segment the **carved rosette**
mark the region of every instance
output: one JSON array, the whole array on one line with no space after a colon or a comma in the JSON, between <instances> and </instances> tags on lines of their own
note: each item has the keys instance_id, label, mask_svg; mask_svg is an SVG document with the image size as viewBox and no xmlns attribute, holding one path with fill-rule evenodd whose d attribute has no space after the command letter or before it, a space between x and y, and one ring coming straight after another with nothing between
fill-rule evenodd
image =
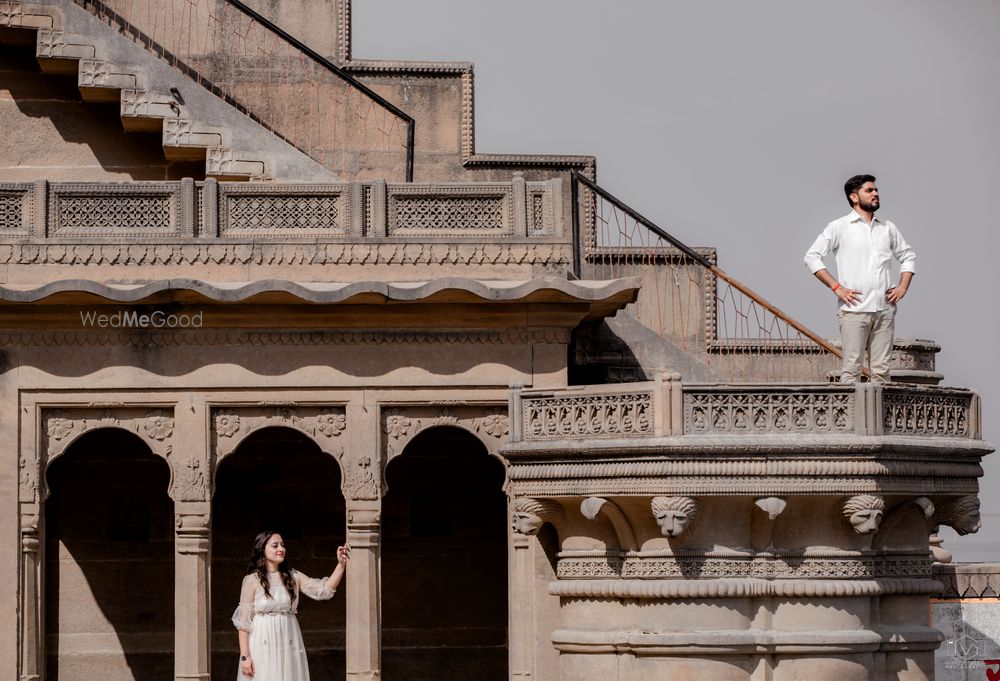
<instances>
[{"instance_id":1,"label":"carved rosette","mask_svg":"<svg viewBox=\"0 0 1000 681\"><path fill-rule=\"evenodd\" d=\"M300 405L293 403L264 403L250 407L222 407L212 410L212 436L215 455L217 461L232 453L249 434L265 427L288 427L300 431L315 441L323 451L339 458L343 449L339 441L347 426L345 410L343 406L315 405Z\"/></svg>"},{"instance_id":2,"label":"carved rosette","mask_svg":"<svg viewBox=\"0 0 1000 681\"><path fill-rule=\"evenodd\" d=\"M505 405L499 406L464 405L458 402L447 404L405 407L394 407L382 410L382 437L386 462L399 455L416 435L429 428L441 426L449 426L461 428L476 436L484 444L491 455L497 456L499 447L508 441L509 423Z\"/></svg>"},{"instance_id":3,"label":"carved rosette","mask_svg":"<svg viewBox=\"0 0 1000 681\"><path fill-rule=\"evenodd\" d=\"M166 457L171 451L174 422L172 410L125 407L114 406L102 408L61 409L43 412L43 448L49 460L63 453L70 444L85 433L102 428L117 428L132 432L139 436L155 454Z\"/></svg>"},{"instance_id":4,"label":"carved rosette","mask_svg":"<svg viewBox=\"0 0 1000 681\"><path fill-rule=\"evenodd\" d=\"M66 451L73 442L86 433L104 428L120 429L136 434L153 453L168 460L172 452L175 423L172 409L128 406L120 402L98 403L94 402L78 408L67 407L42 411L41 450L44 454L46 465ZM31 500L40 488L41 466L39 461L30 461L23 457L19 463L22 500ZM176 483L176 470L174 477Z\"/></svg>"}]
</instances>

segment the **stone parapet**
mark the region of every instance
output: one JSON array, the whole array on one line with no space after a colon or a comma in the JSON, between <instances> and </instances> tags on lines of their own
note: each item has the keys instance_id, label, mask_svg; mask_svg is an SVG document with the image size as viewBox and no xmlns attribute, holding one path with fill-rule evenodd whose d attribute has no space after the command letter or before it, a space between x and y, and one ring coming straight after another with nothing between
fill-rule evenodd
<instances>
[{"instance_id":1,"label":"stone parapet","mask_svg":"<svg viewBox=\"0 0 1000 681\"><path fill-rule=\"evenodd\" d=\"M211 180L203 182L67 183L45 182L0 184L0 243L100 243L181 241L199 243L215 238L222 241L314 242L318 240L395 239L426 241L569 241L562 215L561 184L557 181L530 182L518 177L508 182L449 184L388 184L382 181L329 184L221 183Z\"/></svg>"},{"instance_id":2,"label":"stone parapet","mask_svg":"<svg viewBox=\"0 0 1000 681\"><path fill-rule=\"evenodd\" d=\"M816 384L682 385L677 375L667 375L665 379L640 383L575 387L559 391L513 391L511 409L520 426L511 442L530 442L674 436L787 436L793 438L805 435L939 437L977 440L981 437L979 396L966 388L863 384L852 386ZM743 438L743 447L753 441Z\"/></svg>"}]
</instances>

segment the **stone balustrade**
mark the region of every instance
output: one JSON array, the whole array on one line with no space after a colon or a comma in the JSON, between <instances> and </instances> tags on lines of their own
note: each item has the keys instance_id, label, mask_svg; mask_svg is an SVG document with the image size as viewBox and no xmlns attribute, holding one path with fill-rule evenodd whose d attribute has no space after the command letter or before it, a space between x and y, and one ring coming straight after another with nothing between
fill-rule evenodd
<instances>
[{"instance_id":1,"label":"stone balustrade","mask_svg":"<svg viewBox=\"0 0 1000 681\"><path fill-rule=\"evenodd\" d=\"M887 385L861 384L857 386L815 384L787 385L682 385L674 374L657 381L615 385L585 386L556 391L513 390L510 408L514 425L511 442L586 439L677 436L779 435L845 435L943 437L981 439L979 396L969 389L908 385Z\"/></svg>"},{"instance_id":2,"label":"stone balustrade","mask_svg":"<svg viewBox=\"0 0 1000 681\"><path fill-rule=\"evenodd\" d=\"M252 241L294 241L396 239L427 241L491 241L558 240L564 238L562 194L560 181L530 182L516 176L511 182L447 184L386 183L381 181L328 184L223 183L210 179L200 183L190 179L173 182L88 183L0 183L0 243L110 243L143 241L170 242L195 240Z\"/></svg>"}]
</instances>

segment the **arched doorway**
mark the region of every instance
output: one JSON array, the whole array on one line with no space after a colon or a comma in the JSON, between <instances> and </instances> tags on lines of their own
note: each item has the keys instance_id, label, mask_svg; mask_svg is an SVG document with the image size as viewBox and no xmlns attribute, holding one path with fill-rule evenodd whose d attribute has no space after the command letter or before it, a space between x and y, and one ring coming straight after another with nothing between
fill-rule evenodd
<instances>
[{"instance_id":1,"label":"arched doorway","mask_svg":"<svg viewBox=\"0 0 1000 681\"><path fill-rule=\"evenodd\" d=\"M212 680L229 681L237 677L238 639L230 618L238 603L241 580L245 576L254 536L265 528L280 531L287 544L289 564L311 577L329 576L336 564L336 547L345 542L346 524L339 466L335 460L306 435L292 428L266 427L248 436L234 451L220 462L216 475L212 503ZM345 602L343 582L333 602L313 603L303 596L298 616L308 656L312 678L343 678L345 667Z\"/></svg>"},{"instance_id":2,"label":"arched doorway","mask_svg":"<svg viewBox=\"0 0 1000 681\"><path fill-rule=\"evenodd\" d=\"M387 492L382 504L382 662L384 678L393 680L504 681L508 678L507 639L507 502L502 490L505 474L501 461L489 455L483 443L466 431L456 427L435 427L416 436L400 455L388 464L386 474Z\"/></svg>"},{"instance_id":3,"label":"arched doorway","mask_svg":"<svg viewBox=\"0 0 1000 681\"><path fill-rule=\"evenodd\" d=\"M122 429L99 429L83 435L49 465L46 474L50 494L44 506L45 540L45 625L46 677L51 681L84 679L162 681L173 680L174 598L173 502L168 495L170 472L168 463L148 449L139 437Z\"/></svg>"}]
</instances>

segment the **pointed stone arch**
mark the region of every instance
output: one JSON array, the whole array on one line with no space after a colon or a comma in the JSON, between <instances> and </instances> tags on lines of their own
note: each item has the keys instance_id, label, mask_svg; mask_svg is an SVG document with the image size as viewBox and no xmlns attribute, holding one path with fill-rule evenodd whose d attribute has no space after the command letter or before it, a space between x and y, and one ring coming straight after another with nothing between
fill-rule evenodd
<instances>
[{"instance_id":1,"label":"pointed stone arch","mask_svg":"<svg viewBox=\"0 0 1000 681\"><path fill-rule=\"evenodd\" d=\"M213 461L212 470L213 489L220 462L235 452L249 436L266 428L277 427L289 428L301 432L317 445L321 451L335 459L340 470L342 482L342 491L346 495L346 484L344 434L347 429L346 411L343 404L260 403L252 406L216 406L211 409L211 448Z\"/></svg>"},{"instance_id":2,"label":"pointed stone arch","mask_svg":"<svg viewBox=\"0 0 1000 681\"><path fill-rule=\"evenodd\" d=\"M44 483L47 471L52 462L62 456L78 440L86 434L104 429L122 430L138 437L152 453L161 458L167 463L170 473L168 493L175 500L182 495L178 488L179 478L172 457L175 420L172 407L115 405L111 406L97 406L63 407L41 410L40 445L37 450L43 454L31 470L31 462L22 460L22 491L37 491L42 502L48 497L48 485ZM194 493L204 494L203 490L195 489ZM191 467L199 468L200 464Z\"/></svg>"},{"instance_id":3,"label":"pointed stone arch","mask_svg":"<svg viewBox=\"0 0 1000 681\"><path fill-rule=\"evenodd\" d=\"M506 405L470 405L463 403L434 404L393 406L383 408L380 417L381 426L380 431L383 463L380 479L380 488L376 491L380 496L386 494L385 471L391 461L402 454L410 442L420 434L432 429L442 427L451 427L464 430L477 439L485 448L488 455L500 460L506 472L508 462L500 453L500 447L509 440L509 421ZM507 493L508 484L505 476L503 492Z\"/></svg>"}]
</instances>

